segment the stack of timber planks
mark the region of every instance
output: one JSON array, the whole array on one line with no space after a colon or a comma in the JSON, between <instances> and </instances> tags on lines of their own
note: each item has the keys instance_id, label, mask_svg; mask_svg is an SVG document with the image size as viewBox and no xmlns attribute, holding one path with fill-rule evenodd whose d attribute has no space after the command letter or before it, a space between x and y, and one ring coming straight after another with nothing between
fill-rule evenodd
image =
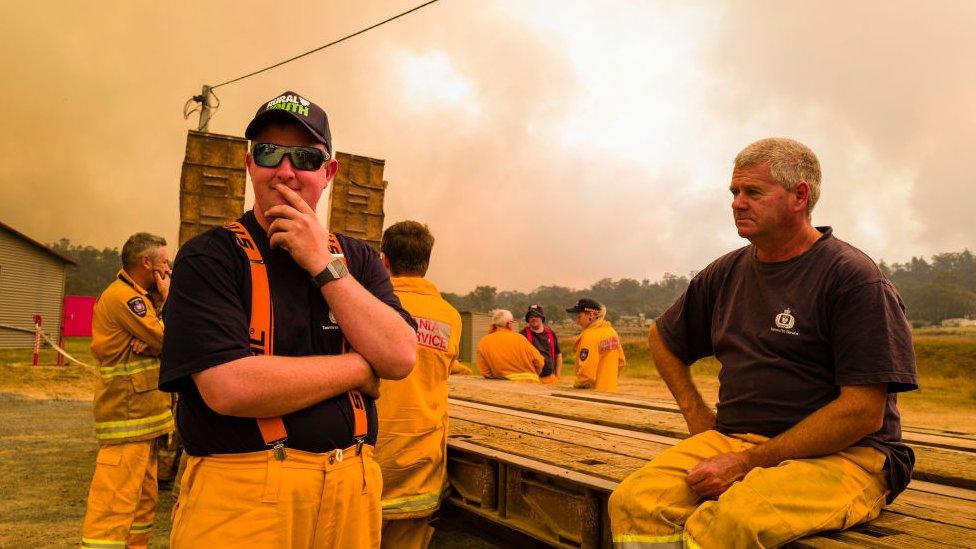
<instances>
[{"instance_id":1,"label":"stack of timber planks","mask_svg":"<svg viewBox=\"0 0 976 549\"><path fill-rule=\"evenodd\" d=\"M449 405L450 425L448 466L453 492L448 502L468 513L526 535L552 547L611 548L606 504L610 493L620 481L668 447L689 436L683 419L673 401L630 395L599 393L549 385L525 384L463 376L451 376ZM828 532L794 542L790 547L976 547L976 434L951 432L905 426L902 438L916 451L917 463L910 487L874 521L844 532Z\"/></svg>"}]
</instances>

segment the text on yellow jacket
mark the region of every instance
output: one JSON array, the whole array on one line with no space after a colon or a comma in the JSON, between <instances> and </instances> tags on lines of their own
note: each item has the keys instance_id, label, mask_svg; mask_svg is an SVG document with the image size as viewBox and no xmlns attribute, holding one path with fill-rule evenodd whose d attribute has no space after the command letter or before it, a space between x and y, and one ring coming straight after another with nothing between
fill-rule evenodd
<instances>
[{"instance_id":1,"label":"text on yellow jacket","mask_svg":"<svg viewBox=\"0 0 976 549\"><path fill-rule=\"evenodd\" d=\"M458 354L462 327L460 315L442 296L433 284L420 277L395 277L391 279L394 291L403 306L417 321L417 360L413 371L403 380L381 380L381 398L376 401L379 424L379 431L374 456L383 472L382 510L384 519L402 519L428 516L438 509L447 485L446 448L448 429L447 403L448 395L447 379Z\"/></svg>"},{"instance_id":2,"label":"text on yellow jacket","mask_svg":"<svg viewBox=\"0 0 976 549\"><path fill-rule=\"evenodd\" d=\"M623 369L626 361L618 334L607 320L596 320L584 329L575 341L575 354L576 376L574 387L581 388L591 388L598 391L613 392L617 390L619 371Z\"/></svg>"}]
</instances>

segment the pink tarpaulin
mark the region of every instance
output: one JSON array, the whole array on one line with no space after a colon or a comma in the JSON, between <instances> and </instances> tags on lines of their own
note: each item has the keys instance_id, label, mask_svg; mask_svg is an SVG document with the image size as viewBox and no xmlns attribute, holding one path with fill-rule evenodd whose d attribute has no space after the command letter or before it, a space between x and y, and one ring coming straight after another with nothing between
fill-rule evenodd
<instances>
[{"instance_id":1,"label":"pink tarpaulin","mask_svg":"<svg viewBox=\"0 0 976 549\"><path fill-rule=\"evenodd\" d=\"M64 299L64 312L63 335L67 337L74 337L79 336L90 337L92 332L92 320L93 308L97 298L94 296L80 296L66 295Z\"/></svg>"}]
</instances>

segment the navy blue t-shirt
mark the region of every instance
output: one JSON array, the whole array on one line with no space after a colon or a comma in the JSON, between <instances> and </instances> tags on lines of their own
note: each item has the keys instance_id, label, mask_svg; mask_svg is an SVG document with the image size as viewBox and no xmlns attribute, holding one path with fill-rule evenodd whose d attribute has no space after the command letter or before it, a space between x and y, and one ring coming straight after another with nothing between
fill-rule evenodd
<instances>
[{"instance_id":1,"label":"navy blue t-shirt","mask_svg":"<svg viewBox=\"0 0 976 549\"><path fill-rule=\"evenodd\" d=\"M829 227L821 227L822 236L807 252L784 262L766 263L757 260L754 246L747 246L721 257L695 276L685 293L655 322L667 348L687 365L713 354L721 364L716 429L723 434L754 433L773 438L838 397L841 386L887 383L889 393L882 427L855 444L875 448L886 454L889 478L889 502L907 486L914 463L914 452L901 442L901 428L895 393L917 389L917 377L911 333L900 296L873 261L856 248L834 237Z\"/></svg>"},{"instance_id":2,"label":"navy blue t-shirt","mask_svg":"<svg viewBox=\"0 0 976 549\"><path fill-rule=\"evenodd\" d=\"M210 230L188 241L177 253L170 291L164 312L165 334L160 373L160 389L179 393L177 424L187 452L196 456L266 450L266 446L254 419L220 415L207 406L190 376L206 369L251 355L248 340L251 299L251 278L248 260L228 230L220 228ZM335 355L341 352L342 332L330 315L329 306L307 272L295 263L285 249L270 249L266 233L249 210L239 221L245 226L258 247L267 268L274 313L274 353L283 356ZM354 445L353 414L348 397L344 394L287 415L283 419L288 435L286 447L319 453ZM377 252L360 240L337 234L346 258L350 274L376 297L396 310L414 328L413 318L401 306ZM367 443L375 443L377 428L376 408L372 399L364 395L369 425Z\"/></svg>"}]
</instances>

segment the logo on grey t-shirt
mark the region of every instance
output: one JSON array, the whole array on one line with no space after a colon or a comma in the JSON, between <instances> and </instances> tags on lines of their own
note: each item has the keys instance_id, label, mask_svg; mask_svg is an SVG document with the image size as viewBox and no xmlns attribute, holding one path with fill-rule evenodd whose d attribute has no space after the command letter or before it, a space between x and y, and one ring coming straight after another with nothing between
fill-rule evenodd
<instances>
[{"instance_id":1,"label":"logo on grey t-shirt","mask_svg":"<svg viewBox=\"0 0 976 549\"><path fill-rule=\"evenodd\" d=\"M781 313L777 314L774 318L775 327L770 329L773 330L771 331L793 335L798 335L798 333L790 330L794 327L796 321L795 317L791 314L791 308L787 308Z\"/></svg>"},{"instance_id":2,"label":"logo on grey t-shirt","mask_svg":"<svg viewBox=\"0 0 976 549\"><path fill-rule=\"evenodd\" d=\"M335 330L339 329L335 318L331 310L330 310L328 314L328 319L329 323L321 326L321 330Z\"/></svg>"}]
</instances>

